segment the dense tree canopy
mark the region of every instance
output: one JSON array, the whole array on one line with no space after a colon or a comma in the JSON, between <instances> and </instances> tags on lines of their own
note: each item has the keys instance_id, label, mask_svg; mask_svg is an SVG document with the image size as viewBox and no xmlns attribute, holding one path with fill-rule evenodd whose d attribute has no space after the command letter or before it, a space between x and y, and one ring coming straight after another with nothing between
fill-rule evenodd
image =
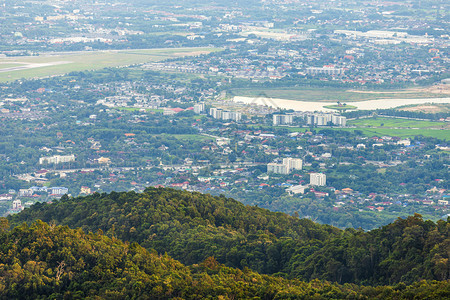
<instances>
[{"instance_id":1,"label":"dense tree canopy","mask_svg":"<svg viewBox=\"0 0 450 300\"><path fill-rule=\"evenodd\" d=\"M115 238L108 238L100 232L86 234L80 229L70 229L66 226L49 225L41 221L34 222L31 226L25 224L17 227L10 231L5 231L7 223L2 219L0 237L0 298L11 299L34 299L38 298L61 299L96 299L100 298L119 299L129 298L150 299L275 299L301 299L310 298L323 299L364 298L383 299L389 298L402 299L409 299L413 296L421 298L425 295L434 299L444 299L450 295L449 281L422 281L410 286L399 284L393 287L388 286L368 287L353 285L342 285L316 280L305 282L258 274L247 268L242 270L230 268L220 264L212 257L205 259L202 263L188 267L167 256L148 251L135 243L127 244Z\"/></svg>"},{"instance_id":2,"label":"dense tree canopy","mask_svg":"<svg viewBox=\"0 0 450 300\"><path fill-rule=\"evenodd\" d=\"M85 197L72 198L66 197L51 204L38 204L9 219L14 225L39 219L49 222L83 229L87 232L101 230L108 236L139 243L147 249L154 249L160 253L166 253L188 265L199 263L212 256L225 265L242 269L247 267L259 272L304 280L317 278L342 283L349 282L361 284L395 284L401 282L409 284L422 279L439 280L449 280L449 223L445 221L433 222L423 221L420 215L398 220L392 224L376 230L365 232L350 229L343 231L328 225L320 225L311 221L244 205L232 199L169 189L149 188L142 194L131 192L125 193L95 194Z\"/></svg>"}]
</instances>

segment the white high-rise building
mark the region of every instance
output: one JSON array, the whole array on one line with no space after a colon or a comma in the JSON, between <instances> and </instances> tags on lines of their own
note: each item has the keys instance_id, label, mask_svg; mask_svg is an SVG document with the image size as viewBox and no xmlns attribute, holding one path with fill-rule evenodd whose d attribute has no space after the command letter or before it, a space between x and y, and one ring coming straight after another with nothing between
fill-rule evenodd
<instances>
[{"instance_id":1,"label":"white high-rise building","mask_svg":"<svg viewBox=\"0 0 450 300\"><path fill-rule=\"evenodd\" d=\"M232 120L237 122L241 120L242 116L243 115L239 112L229 111L223 111L222 114L222 120Z\"/></svg>"},{"instance_id":2,"label":"white high-rise building","mask_svg":"<svg viewBox=\"0 0 450 300\"><path fill-rule=\"evenodd\" d=\"M63 195L68 193L68 188L62 187L51 187L51 189L50 193L52 194L59 195Z\"/></svg>"},{"instance_id":3,"label":"white high-rise building","mask_svg":"<svg viewBox=\"0 0 450 300\"><path fill-rule=\"evenodd\" d=\"M308 125L326 126L330 124L330 123L336 126L346 126L346 117L329 113L330 114L324 114L320 113L322 114L309 114L306 116L306 120Z\"/></svg>"},{"instance_id":4,"label":"white high-rise building","mask_svg":"<svg viewBox=\"0 0 450 300\"><path fill-rule=\"evenodd\" d=\"M344 73L344 69L340 68L329 67L325 66L326 67L308 67L306 70L307 74L317 75L318 74L337 75L342 74Z\"/></svg>"},{"instance_id":5,"label":"white high-rise building","mask_svg":"<svg viewBox=\"0 0 450 300\"><path fill-rule=\"evenodd\" d=\"M285 174L289 174L291 171L296 170L301 170L302 168L302 160L298 158L284 158L282 163L281 164L277 163L269 163L267 166L267 173Z\"/></svg>"},{"instance_id":6,"label":"white high-rise building","mask_svg":"<svg viewBox=\"0 0 450 300\"><path fill-rule=\"evenodd\" d=\"M288 115L290 114L284 115L278 114L274 114L273 117L273 125L283 125L292 124L293 122L293 115Z\"/></svg>"},{"instance_id":7,"label":"white high-rise building","mask_svg":"<svg viewBox=\"0 0 450 300\"><path fill-rule=\"evenodd\" d=\"M346 117L337 115L333 115L332 117L332 121L333 125L342 126L342 127L346 126Z\"/></svg>"},{"instance_id":8,"label":"white high-rise building","mask_svg":"<svg viewBox=\"0 0 450 300\"><path fill-rule=\"evenodd\" d=\"M227 120L232 120L238 122L240 121L242 117L242 113L233 111L225 111L221 109L215 108L211 108L209 113L212 117L216 119Z\"/></svg>"},{"instance_id":9,"label":"white high-rise building","mask_svg":"<svg viewBox=\"0 0 450 300\"><path fill-rule=\"evenodd\" d=\"M57 155L49 157L42 157L39 159L39 163L42 164L57 164L62 163L75 161L75 155L71 154L73 155L64 155L66 156Z\"/></svg>"},{"instance_id":10,"label":"white high-rise building","mask_svg":"<svg viewBox=\"0 0 450 300\"><path fill-rule=\"evenodd\" d=\"M193 109L196 114L199 114L205 111L205 104L203 103L198 103L194 105Z\"/></svg>"},{"instance_id":11,"label":"white high-rise building","mask_svg":"<svg viewBox=\"0 0 450 300\"><path fill-rule=\"evenodd\" d=\"M269 163L267 166L267 171L268 173L285 174L283 175L289 174L289 168L285 164Z\"/></svg>"},{"instance_id":12,"label":"white high-rise building","mask_svg":"<svg viewBox=\"0 0 450 300\"><path fill-rule=\"evenodd\" d=\"M222 117L222 109L215 108L211 108L210 110L210 114L213 118L217 119L221 119Z\"/></svg>"},{"instance_id":13,"label":"white high-rise building","mask_svg":"<svg viewBox=\"0 0 450 300\"><path fill-rule=\"evenodd\" d=\"M326 175L322 173L311 173L310 176L310 185L323 186L327 185L326 184Z\"/></svg>"},{"instance_id":14,"label":"white high-rise building","mask_svg":"<svg viewBox=\"0 0 450 300\"><path fill-rule=\"evenodd\" d=\"M17 199L13 201L12 206L13 206L12 209L15 210L23 210L23 209L22 205L21 200Z\"/></svg>"},{"instance_id":15,"label":"white high-rise building","mask_svg":"<svg viewBox=\"0 0 450 300\"><path fill-rule=\"evenodd\" d=\"M302 168L302 159L296 158L284 158L283 160L283 164L287 166L290 172L293 170L301 170Z\"/></svg>"}]
</instances>

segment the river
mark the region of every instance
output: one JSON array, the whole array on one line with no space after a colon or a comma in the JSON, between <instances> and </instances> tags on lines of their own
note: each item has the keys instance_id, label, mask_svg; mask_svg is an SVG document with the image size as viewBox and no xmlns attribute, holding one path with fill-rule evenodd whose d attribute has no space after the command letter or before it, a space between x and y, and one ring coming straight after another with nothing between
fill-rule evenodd
<instances>
[{"instance_id":1,"label":"river","mask_svg":"<svg viewBox=\"0 0 450 300\"><path fill-rule=\"evenodd\" d=\"M275 108L290 109L297 111L336 111L322 107L324 106L336 104L331 102L320 102L300 101L274 98L248 97L236 96L233 100L234 102L238 102L255 105L263 105L270 106ZM403 99L399 98L391 99L384 99L372 100L353 102L349 102L348 105L356 106L360 110L388 109L406 105L410 105L430 103L443 103L450 104L450 98L431 98L409 99Z\"/></svg>"}]
</instances>

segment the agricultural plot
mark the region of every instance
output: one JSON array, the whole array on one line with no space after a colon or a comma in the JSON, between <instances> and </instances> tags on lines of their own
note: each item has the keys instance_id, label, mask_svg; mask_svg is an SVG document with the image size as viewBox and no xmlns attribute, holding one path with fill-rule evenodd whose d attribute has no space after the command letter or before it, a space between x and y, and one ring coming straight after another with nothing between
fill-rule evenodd
<instances>
[{"instance_id":1,"label":"agricultural plot","mask_svg":"<svg viewBox=\"0 0 450 300\"><path fill-rule=\"evenodd\" d=\"M360 130L364 135L369 137L378 136L388 136L405 138L407 137L411 138L415 136L420 136L420 135L428 137L432 137L444 140L450 140L450 130L446 129L404 129L382 128L358 128L355 130ZM349 130L353 131L356 128L347 128L343 129L338 130Z\"/></svg>"},{"instance_id":2,"label":"agricultural plot","mask_svg":"<svg viewBox=\"0 0 450 300\"><path fill-rule=\"evenodd\" d=\"M353 126L362 131L364 135L371 136L386 136L407 137L411 137L421 135L429 137L433 137L445 140L450 140L450 125L445 122L438 122L407 119L395 118L384 118L379 117L375 118L369 118L347 121L348 126ZM346 130L355 130L347 128Z\"/></svg>"},{"instance_id":3,"label":"agricultural plot","mask_svg":"<svg viewBox=\"0 0 450 300\"><path fill-rule=\"evenodd\" d=\"M375 118L364 118L356 120L350 120L347 122L349 126L364 127L378 127L400 129L398 128L405 129L412 129L416 128L418 129L429 128L440 129L448 127L449 124L445 122L441 122L427 121L407 119L395 118L386 118L379 117Z\"/></svg>"},{"instance_id":4,"label":"agricultural plot","mask_svg":"<svg viewBox=\"0 0 450 300\"><path fill-rule=\"evenodd\" d=\"M388 136L404 138L418 136L422 135L428 137L432 137L444 140L450 140L450 125L445 122L439 122L415 120L395 118L379 118L370 118L355 120L351 120L346 123L353 128L332 128L334 130L353 131L357 130L366 136L370 137L377 136ZM305 128L283 127L288 130L294 132L307 130ZM316 128L320 131L321 128ZM324 127L322 128L329 128L331 127Z\"/></svg>"}]
</instances>

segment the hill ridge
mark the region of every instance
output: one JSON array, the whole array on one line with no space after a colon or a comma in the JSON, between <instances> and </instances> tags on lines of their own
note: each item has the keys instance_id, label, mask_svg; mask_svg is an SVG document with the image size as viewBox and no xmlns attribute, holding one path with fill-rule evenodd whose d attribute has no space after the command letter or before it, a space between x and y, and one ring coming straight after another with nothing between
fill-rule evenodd
<instances>
[{"instance_id":1,"label":"hill ridge","mask_svg":"<svg viewBox=\"0 0 450 300\"><path fill-rule=\"evenodd\" d=\"M277 274L284 277L305 280L317 278L341 283L376 284L395 284L401 281L410 284L421 279L446 280L450 277L445 271L449 266L450 226L448 221L424 221L420 215L411 216L370 232L365 232L352 229L341 230L328 225L320 225L311 221L269 211L256 207L246 206L232 199L178 190L158 188L148 188L141 194L130 192L99 194L75 198L64 197L52 204L38 204L16 215L8 217L13 225L38 219L75 228L80 226L85 232L101 230L107 235L131 242L137 242L147 249L154 249L160 253L166 253L188 265L197 264L212 256L227 266L242 269L246 267L265 274Z\"/></svg>"}]
</instances>

